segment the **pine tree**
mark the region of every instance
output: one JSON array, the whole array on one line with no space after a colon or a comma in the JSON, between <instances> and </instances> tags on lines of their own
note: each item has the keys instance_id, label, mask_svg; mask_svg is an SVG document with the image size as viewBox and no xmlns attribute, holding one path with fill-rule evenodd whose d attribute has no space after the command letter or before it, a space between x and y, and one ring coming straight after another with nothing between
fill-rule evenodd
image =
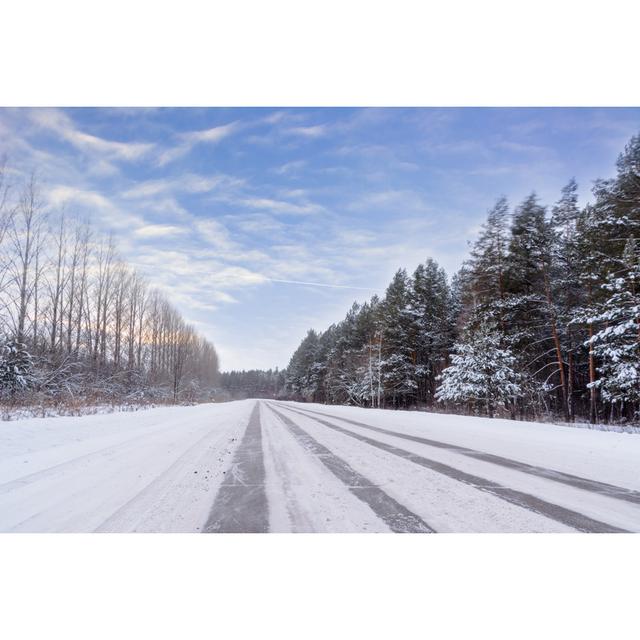
<instances>
[{"instance_id":1,"label":"pine tree","mask_svg":"<svg viewBox=\"0 0 640 640\"><path fill-rule=\"evenodd\" d=\"M436 378L441 371L453 342L454 333L450 312L451 296L444 270L432 259L428 259L424 264L420 264L413 274L409 305L409 310L412 315L412 322L410 339L415 346L415 376L419 386L418 391L419 399L432 404L435 392Z\"/></svg>"},{"instance_id":2,"label":"pine tree","mask_svg":"<svg viewBox=\"0 0 640 640\"><path fill-rule=\"evenodd\" d=\"M319 334L313 363L309 375L309 384L314 402L325 402L329 399L327 389L328 383L327 379L329 374L328 363L330 353L334 343L335 326L331 325L324 333Z\"/></svg>"},{"instance_id":3,"label":"pine tree","mask_svg":"<svg viewBox=\"0 0 640 640\"><path fill-rule=\"evenodd\" d=\"M515 211L512 225L507 268L508 294L504 316L508 330L508 343L518 356L520 370L527 373L533 387L548 389L549 380L557 380L551 388L555 393L551 394L552 406L563 412L568 419L568 396L564 357L558 326L558 313L554 299L552 266L553 262L553 238L552 227L546 218L546 209L538 203L536 195L532 192ZM520 407L522 415L532 408Z\"/></svg>"},{"instance_id":4,"label":"pine tree","mask_svg":"<svg viewBox=\"0 0 640 640\"><path fill-rule=\"evenodd\" d=\"M313 366L316 362L316 358L318 345L318 334L313 330L309 330L306 336L291 358L287 371L287 386L296 397L300 397L304 399L311 399L315 390L313 376Z\"/></svg>"},{"instance_id":5,"label":"pine tree","mask_svg":"<svg viewBox=\"0 0 640 640\"><path fill-rule=\"evenodd\" d=\"M545 217L545 208L538 204L536 193L531 193L515 211L511 228L511 237L509 245L509 255L507 267L507 278L510 292L524 296L533 294L541 289L540 284L542 277L542 265L546 258L549 237Z\"/></svg>"},{"instance_id":6,"label":"pine tree","mask_svg":"<svg viewBox=\"0 0 640 640\"><path fill-rule=\"evenodd\" d=\"M578 206L577 184L573 177L562 190L561 197L553 208L550 226L552 231L550 261L548 265L547 299L549 306L552 333L560 370L564 370L565 364L560 358L560 354L567 353L565 393L565 414L568 420L573 420L575 412L574 399L574 390L576 382L576 354L580 340L575 334L575 327L572 327L572 315L575 308L585 303L585 293L581 281L581 272L583 263L580 245L580 222L582 214Z\"/></svg>"},{"instance_id":7,"label":"pine tree","mask_svg":"<svg viewBox=\"0 0 640 640\"><path fill-rule=\"evenodd\" d=\"M515 402L523 395L522 376L515 370L516 358L510 350L502 345L502 337L495 327L488 324L482 324L479 328L466 334L463 341L454 345L451 366L445 369L440 377L441 383L436 393L436 399L443 403L470 405L483 407L488 417L493 417L497 409L508 409L512 415Z\"/></svg>"},{"instance_id":8,"label":"pine tree","mask_svg":"<svg viewBox=\"0 0 640 640\"><path fill-rule=\"evenodd\" d=\"M473 246L469 263L471 288L475 305L489 304L498 305L504 301L506 290L506 274L509 232L508 227L509 206L505 197L500 197L489 213L478 238ZM501 309L499 314L501 326L504 322Z\"/></svg>"},{"instance_id":9,"label":"pine tree","mask_svg":"<svg viewBox=\"0 0 640 640\"><path fill-rule=\"evenodd\" d=\"M406 406L415 399L417 390L416 373L416 363L417 355L415 347L411 340L413 315L411 309L411 284L405 269L397 270L395 275L387 289L384 300L381 305L381 322L383 327L382 346L383 358L381 363L383 384L385 389L385 399L391 401L393 407Z\"/></svg>"},{"instance_id":10,"label":"pine tree","mask_svg":"<svg viewBox=\"0 0 640 640\"><path fill-rule=\"evenodd\" d=\"M635 135L629 142L617 160L617 173L614 179L596 181L594 188L595 203L587 207L578 220L577 229L577 242L579 273L583 296L572 311L572 324L586 329L588 339L584 343L588 351L588 373L589 417L593 424L601 418L601 406L598 395L602 388L601 384L596 384L599 365L595 337L604 327L598 326L597 318L602 316L602 310L606 304L610 293L603 284L609 286L619 273L625 271L624 253L628 240L640 234L640 135Z\"/></svg>"},{"instance_id":11,"label":"pine tree","mask_svg":"<svg viewBox=\"0 0 640 640\"><path fill-rule=\"evenodd\" d=\"M353 402L354 396L353 386L358 384L358 376L356 372L361 349L364 338L360 334L358 319L361 311L359 303L354 303L344 319L333 328L331 340L327 350L327 370L326 383L327 391L333 402L344 403Z\"/></svg>"},{"instance_id":12,"label":"pine tree","mask_svg":"<svg viewBox=\"0 0 640 640\"><path fill-rule=\"evenodd\" d=\"M616 177L595 183L595 201L580 209L576 180L569 180L549 216L533 192L515 209L510 227L508 202L501 197L490 211L470 256L448 286L444 272L432 260L418 266L411 279L404 270L397 271L382 300L354 306L341 322L320 337L325 346L318 350L314 363L327 402L347 402L370 406L404 407L417 402L432 403L435 378L441 373L436 399L480 407L488 413L505 410L520 417L563 413L568 419L587 414L592 422L603 419L639 419L638 377L640 332L638 314L638 251L635 238L640 236L640 135L633 137L618 160ZM501 379L504 394L495 385Z\"/></svg>"},{"instance_id":13,"label":"pine tree","mask_svg":"<svg viewBox=\"0 0 640 640\"><path fill-rule=\"evenodd\" d=\"M597 180L594 190L598 242L596 249L603 261L620 262L628 237L640 237L640 134L631 138L616 162L617 173L615 178L608 180Z\"/></svg>"},{"instance_id":14,"label":"pine tree","mask_svg":"<svg viewBox=\"0 0 640 640\"><path fill-rule=\"evenodd\" d=\"M595 355L602 362L598 368L600 376L593 384L600 390L605 401L609 402L623 416L626 404L630 409L628 417L637 417L640 409L640 252L635 239L631 238L627 242L622 256L626 267L622 273L610 275L607 282L601 287L610 294L601 307L601 312L589 320L604 327L590 338L589 343L593 345Z\"/></svg>"}]
</instances>

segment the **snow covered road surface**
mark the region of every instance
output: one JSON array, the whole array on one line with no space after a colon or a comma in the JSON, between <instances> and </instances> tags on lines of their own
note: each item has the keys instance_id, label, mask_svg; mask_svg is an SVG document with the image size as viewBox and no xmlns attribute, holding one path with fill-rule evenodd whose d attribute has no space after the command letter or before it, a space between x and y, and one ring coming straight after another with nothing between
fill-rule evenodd
<instances>
[{"instance_id":1,"label":"snow covered road surface","mask_svg":"<svg viewBox=\"0 0 640 640\"><path fill-rule=\"evenodd\" d=\"M312 437L292 420L277 410L272 409L277 416L281 419L308 454L316 456L325 466L335 476L357 497L363 502L367 504L376 515L389 526L390 530L394 532L435 532L421 518L407 509L403 505L392 498L371 480L357 472L350 465Z\"/></svg>"},{"instance_id":2,"label":"snow covered road surface","mask_svg":"<svg viewBox=\"0 0 640 640\"><path fill-rule=\"evenodd\" d=\"M0 426L0 531L351 532L607 532L640 531L640 436L538 424L413 412L400 412L284 402L246 400L232 403L153 409L139 413L16 421Z\"/></svg>"},{"instance_id":3,"label":"snow covered road surface","mask_svg":"<svg viewBox=\"0 0 640 640\"><path fill-rule=\"evenodd\" d=\"M265 488L265 471L262 447L262 434L259 403L255 403L248 425L240 445L236 452L230 469L219 490L203 531L207 533L222 532L269 532L268 506Z\"/></svg>"},{"instance_id":4,"label":"snow covered road surface","mask_svg":"<svg viewBox=\"0 0 640 640\"><path fill-rule=\"evenodd\" d=\"M254 401L223 405L161 408L138 412L67 418L33 419L0 425L0 531L196 531L206 519L233 452L246 427Z\"/></svg>"}]
</instances>

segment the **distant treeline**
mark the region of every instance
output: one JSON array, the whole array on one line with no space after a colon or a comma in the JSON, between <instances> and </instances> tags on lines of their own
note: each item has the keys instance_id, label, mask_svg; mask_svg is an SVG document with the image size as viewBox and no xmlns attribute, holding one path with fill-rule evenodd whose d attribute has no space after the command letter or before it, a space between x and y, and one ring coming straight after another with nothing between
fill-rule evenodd
<instances>
[{"instance_id":1,"label":"distant treeline","mask_svg":"<svg viewBox=\"0 0 640 640\"><path fill-rule=\"evenodd\" d=\"M257 398L272 399L285 397L285 375L283 371L276 370L257 370L221 372L219 385L222 392L218 394L218 398L232 400L248 398Z\"/></svg>"},{"instance_id":2,"label":"distant treeline","mask_svg":"<svg viewBox=\"0 0 640 640\"><path fill-rule=\"evenodd\" d=\"M67 214L48 210L41 201L37 181L32 178L21 184L10 184L4 166L0 166L0 399L6 403L170 401L210 398L218 377L218 359L214 346L196 332L158 290L154 289L119 256L113 239L100 236L88 223L80 222Z\"/></svg>"},{"instance_id":3,"label":"distant treeline","mask_svg":"<svg viewBox=\"0 0 640 640\"><path fill-rule=\"evenodd\" d=\"M430 258L410 275L402 268L395 275L383 298L353 305L344 320L319 333L311 329L293 355L286 371L285 396L309 401L400 408L420 406L481 415L532 418L546 415L567 420L583 419L592 421L640 421L640 244L640 136L633 136L618 159L616 178L594 182L592 203L579 208L576 181L570 180L551 207L540 204L534 192L512 210L504 196L496 202L460 271L449 282L443 270Z\"/></svg>"}]
</instances>

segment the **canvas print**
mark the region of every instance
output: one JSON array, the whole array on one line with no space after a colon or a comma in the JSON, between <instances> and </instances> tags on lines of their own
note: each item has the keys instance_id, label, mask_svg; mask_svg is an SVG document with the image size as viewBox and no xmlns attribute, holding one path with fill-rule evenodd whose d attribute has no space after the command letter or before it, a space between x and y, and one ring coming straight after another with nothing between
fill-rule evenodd
<instances>
[{"instance_id":1,"label":"canvas print","mask_svg":"<svg viewBox=\"0 0 640 640\"><path fill-rule=\"evenodd\" d=\"M640 532L640 108L214 108L0 108L0 532L363 533Z\"/></svg>"}]
</instances>

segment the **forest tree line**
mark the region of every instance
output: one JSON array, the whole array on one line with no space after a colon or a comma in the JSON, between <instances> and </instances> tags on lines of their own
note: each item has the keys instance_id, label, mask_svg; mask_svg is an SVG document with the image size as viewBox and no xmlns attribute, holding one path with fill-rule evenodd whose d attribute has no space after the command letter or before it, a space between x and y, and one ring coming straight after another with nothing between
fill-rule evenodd
<instances>
[{"instance_id":1,"label":"forest tree line","mask_svg":"<svg viewBox=\"0 0 640 640\"><path fill-rule=\"evenodd\" d=\"M112 237L103 237L86 222L81 222L63 212L54 212L44 205L36 179L32 177L22 185L10 184L5 164L0 169L0 395L4 403L25 403L159 401L193 400L210 397L218 376L218 359L214 346L195 331L159 291L150 286L141 275L120 257Z\"/></svg>"},{"instance_id":2,"label":"forest tree line","mask_svg":"<svg viewBox=\"0 0 640 640\"><path fill-rule=\"evenodd\" d=\"M282 396L285 391L285 371L276 369L262 370L236 370L220 373L218 398L225 400L234 400L250 398L275 399Z\"/></svg>"},{"instance_id":3,"label":"forest tree line","mask_svg":"<svg viewBox=\"0 0 640 640\"><path fill-rule=\"evenodd\" d=\"M384 295L351 307L344 320L321 332L310 330L293 355L286 370L286 387L280 396L315 402L394 408L423 407L481 415L527 419L546 416L572 421L577 419L599 422L640 420L640 216L640 135L633 137L618 158L616 177L594 182L592 203L579 208L576 181L571 179L551 206L541 204L534 192L513 209L503 196L493 206L460 271L449 281L444 271L430 258L410 275L403 268L395 274Z\"/></svg>"}]
</instances>

